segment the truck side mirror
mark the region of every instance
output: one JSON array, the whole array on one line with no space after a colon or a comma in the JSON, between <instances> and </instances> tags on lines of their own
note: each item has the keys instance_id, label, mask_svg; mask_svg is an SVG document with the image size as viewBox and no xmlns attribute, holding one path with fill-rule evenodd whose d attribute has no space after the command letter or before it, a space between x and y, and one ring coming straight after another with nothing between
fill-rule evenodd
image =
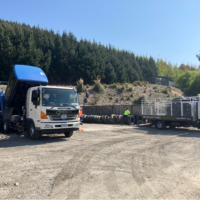
<instances>
[{"instance_id":1,"label":"truck side mirror","mask_svg":"<svg viewBox=\"0 0 200 200\"><path fill-rule=\"evenodd\" d=\"M38 91L37 90L33 90L32 93L32 99L33 105L38 106L36 105L40 105L40 99L37 99L40 97Z\"/></svg>"},{"instance_id":2,"label":"truck side mirror","mask_svg":"<svg viewBox=\"0 0 200 200\"><path fill-rule=\"evenodd\" d=\"M37 99L38 97L38 91L37 90L33 90L32 93L32 99Z\"/></svg>"}]
</instances>

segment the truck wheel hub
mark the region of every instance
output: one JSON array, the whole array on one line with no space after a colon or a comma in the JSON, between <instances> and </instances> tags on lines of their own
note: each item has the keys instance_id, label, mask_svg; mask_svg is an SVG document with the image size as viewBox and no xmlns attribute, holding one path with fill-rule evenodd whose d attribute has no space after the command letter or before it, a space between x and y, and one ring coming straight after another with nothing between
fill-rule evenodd
<instances>
[{"instance_id":1,"label":"truck wheel hub","mask_svg":"<svg viewBox=\"0 0 200 200\"><path fill-rule=\"evenodd\" d=\"M162 123L161 122L157 122L157 126L160 130L162 127Z\"/></svg>"}]
</instances>

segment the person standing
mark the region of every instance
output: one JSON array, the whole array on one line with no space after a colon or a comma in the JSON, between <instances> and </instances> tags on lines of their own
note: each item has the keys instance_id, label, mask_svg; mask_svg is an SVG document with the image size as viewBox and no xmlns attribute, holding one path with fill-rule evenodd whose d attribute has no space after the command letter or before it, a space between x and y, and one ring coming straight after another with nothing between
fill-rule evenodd
<instances>
[{"instance_id":1,"label":"person standing","mask_svg":"<svg viewBox=\"0 0 200 200\"><path fill-rule=\"evenodd\" d=\"M130 113L129 109L127 107L122 118L122 120L121 127L123 123Z\"/></svg>"}]
</instances>

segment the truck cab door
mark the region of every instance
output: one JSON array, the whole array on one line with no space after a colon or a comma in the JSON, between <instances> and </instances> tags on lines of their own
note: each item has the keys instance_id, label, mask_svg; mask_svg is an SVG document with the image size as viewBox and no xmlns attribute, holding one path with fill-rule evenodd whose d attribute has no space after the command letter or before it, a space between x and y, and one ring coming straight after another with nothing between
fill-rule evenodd
<instances>
[{"instance_id":1,"label":"truck cab door","mask_svg":"<svg viewBox=\"0 0 200 200\"><path fill-rule=\"evenodd\" d=\"M37 91L39 90L33 89L30 92L29 105L30 105L28 109L29 109L29 118L31 118L35 121L36 120L40 120L40 110L41 112L40 105L41 105L40 100L40 93Z\"/></svg>"}]
</instances>

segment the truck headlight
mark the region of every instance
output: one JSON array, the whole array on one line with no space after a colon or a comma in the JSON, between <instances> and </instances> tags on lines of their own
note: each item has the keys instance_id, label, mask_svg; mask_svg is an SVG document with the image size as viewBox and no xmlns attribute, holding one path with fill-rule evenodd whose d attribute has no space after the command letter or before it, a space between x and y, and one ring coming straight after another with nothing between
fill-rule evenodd
<instances>
[{"instance_id":1,"label":"truck headlight","mask_svg":"<svg viewBox=\"0 0 200 200\"><path fill-rule=\"evenodd\" d=\"M50 129L54 127L51 125L44 125L44 128Z\"/></svg>"},{"instance_id":2,"label":"truck headlight","mask_svg":"<svg viewBox=\"0 0 200 200\"><path fill-rule=\"evenodd\" d=\"M75 126L80 126L80 123L76 123L78 124L75 124Z\"/></svg>"}]
</instances>

